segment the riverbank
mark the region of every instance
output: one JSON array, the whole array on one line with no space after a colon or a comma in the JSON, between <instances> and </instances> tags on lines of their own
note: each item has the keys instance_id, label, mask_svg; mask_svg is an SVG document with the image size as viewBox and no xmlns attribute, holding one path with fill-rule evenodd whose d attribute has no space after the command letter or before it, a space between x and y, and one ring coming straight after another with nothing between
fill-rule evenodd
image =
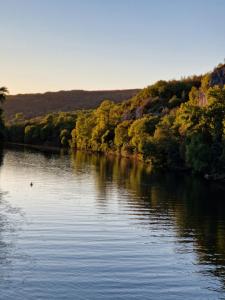
<instances>
[{"instance_id":1,"label":"riverbank","mask_svg":"<svg viewBox=\"0 0 225 300\"><path fill-rule=\"evenodd\" d=\"M119 156L123 156L150 164L154 168L179 171L189 171L195 174L199 174L207 180L225 180L225 158L224 111L225 87L212 84L217 73L221 71L220 65L209 74L191 77L180 80L160 81L142 90L133 98L120 104L115 103L109 100L104 100L95 110L85 110L73 112L61 112L44 115L33 119L25 119L19 115L11 122L6 125L4 138L11 143L26 143L40 149L54 150L51 145L55 145L64 148L90 149L90 151ZM205 106L201 103L203 95ZM221 82L225 79L221 77Z\"/></svg>"},{"instance_id":2,"label":"riverbank","mask_svg":"<svg viewBox=\"0 0 225 300\"><path fill-rule=\"evenodd\" d=\"M40 151L56 152L60 152L62 150L62 148L53 146L39 145L33 145L29 144L17 143L5 142L4 145L7 148L18 148L16 147L23 148L29 148ZM64 150L66 150L67 149L63 149Z\"/></svg>"},{"instance_id":3,"label":"riverbank","mask_svg":"<svg viewBox=\"0 0 225 300\"><path fill-rule=\"evenodd\" d=\"M67 154L71 152L72 151L84 151L88 154L97 154L102 156L111 157L116 157L118 158L130 160L136 163L142 163L147 166L153 169L151 170L153 171L160 172L164 169L160 168L152 167L150 161L141 159L140 155L136 154L128 154L124 155L120 152L113 151L101 152L95 152L91 150L76 149L72 149L46 145L38 145L19 143L10 143L8 142L4 144L7 148L28 148L39 151L44 152L48 152L59 153L62 151ZM221 182L224 183L225 181L225 174L218 174L214 173L216 174L205 174L197 175L207 181ZM191 174L191 170L187 168L183 167L184 168L180 167L181 168L174 168L171 170L167 170L177 173L182 173Z\"/></svg>"}]
</instances>

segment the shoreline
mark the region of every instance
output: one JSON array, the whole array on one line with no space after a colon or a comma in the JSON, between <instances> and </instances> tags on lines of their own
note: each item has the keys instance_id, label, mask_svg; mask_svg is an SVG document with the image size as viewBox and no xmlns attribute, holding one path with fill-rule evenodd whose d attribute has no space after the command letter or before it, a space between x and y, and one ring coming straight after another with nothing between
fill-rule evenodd
<instances>
[{"instance_id":1,"label":"shoreline","mask_svg":"<svg viewBox=\"0 0 225 300\"><path fill-rule=\"evenodd\" d=\"M4 146L9 146L22 147L26 148L25 147L37 150L44 151L53 151L58 152L62 150L62 149L64 150L69 150L67 149L63 149L64 148L54 146L38 145L28 144L20 143L6 142L5 141Z\"/></svg>"},{"instance_id":2,"label":"shoreline","mask_svg":"<svg viewBox=\"0 0 225 300\"><path fill-rule=\"evenodd\" d=\"M138 155L123 155L120 153L112 151L106 152L97 152L90 150L85 150L74 148L75 149L69 148L64 148L55 146L39 145L28 144L20 143L5 142L4 145L8 146L21 147L33 149L38 151L49 152L54 152L59 153L60 151L64 151L68 153L72 151L85 151L86 153L93 154L97 154L104 155L107 157L117 157L125 159L130 160L136 163L142 163L147 166L149 166L150 162L149 161L145 161L138 158ZM203 174L199 176L206 181L211 182L215 182L224 183L225 181L225 174ZM188 174L190 173L189 169L185 168L176 168L178 169L168 170L170 171L178 173L184 173Z\"/></svg>"}]
</instances>

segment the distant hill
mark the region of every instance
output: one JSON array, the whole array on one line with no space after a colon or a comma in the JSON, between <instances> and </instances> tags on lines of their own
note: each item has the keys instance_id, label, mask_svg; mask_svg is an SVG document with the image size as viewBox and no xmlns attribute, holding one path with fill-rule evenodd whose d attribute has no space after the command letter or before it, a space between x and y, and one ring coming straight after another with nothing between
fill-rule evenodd
<instances>
[{"instance_id":1,"label":"distant hill","mask_svg":"<svg viewBox=\"0 0 225 300\"><path fill-rule=\"evenodd\" d=\"M43 115L49 113L54 112L65 111L73 111L79 109L87 109L96 108L102 101L106 99L118 102L129 99L138 93L140 91L137 89L130 89L126 90L114 90L92 91L76 90L66 91L50 92L34 94L27 94L9 95L3 107L5 115L7 121L14 117L16 113L23 113L25 118L31 118Z\"/></svg>"}]
</instances>

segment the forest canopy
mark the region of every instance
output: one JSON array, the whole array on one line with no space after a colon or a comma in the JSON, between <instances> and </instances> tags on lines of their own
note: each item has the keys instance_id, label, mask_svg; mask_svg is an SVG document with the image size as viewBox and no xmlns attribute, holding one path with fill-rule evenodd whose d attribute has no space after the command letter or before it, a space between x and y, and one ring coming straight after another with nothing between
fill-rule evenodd
<instances>
[{"instance_id":1,"label":"forest canopy","mask_svg":"<svg viewBox=\"0 0 225 300\"><path fill-rule=\"evenodd\" d=\"M134 157L147 162L156 168L181 169L188 169L194 172L208 175L213 174L225 174L225 65L219 65L214 71L203 76L197 76L167 81L161 80L143 89L130 99L120 103L115 103L109 100L104 100L97 109L79 111L68 113L61 113L49 114L43 117L29 120L24 120L23 116L18 113L7 127L5 134L7 141L20 143L62 146L106 153L115 153L122 156Z\"/></svg>"}]
</instances>

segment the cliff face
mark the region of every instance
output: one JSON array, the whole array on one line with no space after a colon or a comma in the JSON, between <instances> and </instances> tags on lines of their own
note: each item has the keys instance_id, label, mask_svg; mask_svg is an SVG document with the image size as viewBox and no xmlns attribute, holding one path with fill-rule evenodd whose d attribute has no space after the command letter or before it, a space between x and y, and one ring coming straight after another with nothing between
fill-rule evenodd
<instances>
[{"instance_id":1,"label":"cliff face","mask_svg":"<svg viewBox=\"0 0 225 300\"><path fill-rule=\"evenodd\" d=\"M218 85L222 88L225 83L225 64L222 64L224 65L218 67L213 71L211 75L210 86Z\"/></svg>"},{"instance_id":2,"label":"cliff face","mask_svg":"<svg viewBox=\"0 0 225 300\"><path fill-rule=\"evenodd\" d=\"M201 91L200 90L199 97L199 101L198 99L199 106L204 106L208 104L207 98L205 93Z\"/></svg>"},{"instance_id":3,"label":"cliff face","mask_svg":"<svg viewBox=\"0 0 225 300\"><path fill-rule=\"evenodd\" d=\"M216 67L212 73L210 75L209 86L212 87L216 85L223 87L225 84L225 64ZM199 106L204 106L208 104L208 102L207 97L205 92L203 92L200 88L199 99Z\"/></svg>"}]
</instances>

